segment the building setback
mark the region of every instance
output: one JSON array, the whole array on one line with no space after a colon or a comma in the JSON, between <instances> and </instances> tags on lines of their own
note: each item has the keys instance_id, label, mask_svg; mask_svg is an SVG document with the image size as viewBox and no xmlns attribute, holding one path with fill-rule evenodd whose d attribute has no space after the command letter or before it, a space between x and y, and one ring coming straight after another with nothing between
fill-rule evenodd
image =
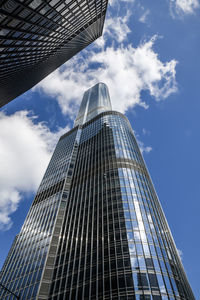
<instances>
[{"instance_id":1,"label":"building setback","mask_svg":"<svg viewBox=\"0 0 200 300\"><path fill-rule=\"evenodd\" d=\"M1 0L0 3L0 96L0 107L12 100L32 87L96 39L102 34L103 27L108 0L44 0L28 0L24 1L18 0Z\"/></svg>"},{"instance_id":2,"label":"building setback","mask_svg":"<svg viewBox=\"0 0 200 300\"><path fill-rule=\"evenodd\" d=\"M63 299L78 300L94 299L153 300L195 300L194 296L189 284L169 228L128 119L122 114L112 110L108 89L105 84L100 83L85 92L81 106L73 128L60 138L21 231L17 236L6 260L1 273L1 282L9 289L24 299L40 299L59 300ZM1 290L1 299L14 299L8 292Z\"/></svg>"}]
</instances>

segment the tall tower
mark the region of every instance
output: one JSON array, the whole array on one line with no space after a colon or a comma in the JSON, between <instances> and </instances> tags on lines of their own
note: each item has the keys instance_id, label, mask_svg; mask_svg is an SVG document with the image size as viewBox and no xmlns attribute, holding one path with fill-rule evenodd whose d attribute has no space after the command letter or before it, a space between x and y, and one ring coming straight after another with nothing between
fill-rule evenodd
<instances>
[{"instance_id":1,"label":"tall tower","mask_svg":"<svg viewBox=\"0 0 200 300\"><path fill-rule=\"evenodd\" d=\"M89 299L178 300L195 300L186 276L169 228L128 119L122 114L112 110L108 90L105 84L100 83L85 92L75 124L74 128L60 138L32 205L20 233L16 238L1 272L1 283L23 299L57 299L84 300ZM14 299L5 292L2 299Z\"/></svg>"},{"instance_id":2,"label":"tall tower","mask_svg":"<svg viewBox=\"0 0 200 300\"><path fill-rule=\"evenodd\" d=\"M28 90L65 62L100 36L102 33L107 5L108 0L28 0L24 1L20 0L1 0L0 3L0 96L0 107L4 105L16 97Z\"/></svg>"}]
</instances>

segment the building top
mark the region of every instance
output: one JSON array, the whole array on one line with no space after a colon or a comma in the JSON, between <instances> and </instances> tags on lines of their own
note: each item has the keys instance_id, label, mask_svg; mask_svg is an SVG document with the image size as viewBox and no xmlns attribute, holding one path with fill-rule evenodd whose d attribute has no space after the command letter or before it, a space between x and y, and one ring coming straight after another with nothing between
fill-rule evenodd
<instances>
[{"instance_id":1,"label":"building top","mask_svg":"<svg viewBox=\"0 0 200 300\"><path fill-rule=\"evenodd\" d=\"M74 126L81 125L87 122L101 113L104 112L112 110L111 102L107 85L105 84L100 82L95 85L89 89L85 92L80 106L79 112L76 119L74 123Z\"/></svg>"}]
</instances>

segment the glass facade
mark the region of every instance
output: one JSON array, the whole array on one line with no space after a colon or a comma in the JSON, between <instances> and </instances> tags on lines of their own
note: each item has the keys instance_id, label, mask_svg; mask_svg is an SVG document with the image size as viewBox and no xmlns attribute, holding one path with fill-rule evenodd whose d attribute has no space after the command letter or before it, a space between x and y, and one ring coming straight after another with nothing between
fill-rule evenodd
<instances>
[{"instance_id":1,"label":"glass facade","mask_svg":"<svg viewBox=\"0 0 200 300\"><path fill-rule=\"evenodd\" d=\"M60 138L54 153L21 231L15 240L1 273L1 282L12 291L19 294L22 299L47 299L51 300L72 299L81 300L85 299L178 300L195 300L180 259L166 220L128 119L120 113L107 109L89 120L76 126ZM104 84L99 84L91 89L98 96L97 90L105 90ZM109 104L109 95L104 93L105 107ZM87 97L85 108L89 106L93 98ZM5 292L2 299L15 299ZM81 111L85 112L82 105Z\"/></svg>"},{"instance_id":2,"label":"glass facade","mask_svg":"<svg viewBox=\"0 0 200 300\"><path fill-rule=\"evenodd\" d=\"M1 96L0 101L0 107L4 105L27 90L31 88L41 80L101 35L103 27L108 0L44 0L18 0L0 0L0 92Z\"/></svg>"}]
</instances>

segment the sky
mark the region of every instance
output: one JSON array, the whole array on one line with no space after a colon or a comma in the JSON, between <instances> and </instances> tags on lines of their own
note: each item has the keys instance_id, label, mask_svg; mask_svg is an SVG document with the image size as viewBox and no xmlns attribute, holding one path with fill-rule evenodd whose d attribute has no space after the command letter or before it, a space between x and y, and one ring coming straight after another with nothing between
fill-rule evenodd
<instances>
[{"instance_id":1,"label":"sky","mask_svg":"<svg viewBox=\"0 0 200 300\"><path fill-rule=\"evenodd\" d=\"M200 82L199 78L200 62L199 56L200 42L200 0L114 0L110 0L106 17L103 36L97 40L34 87L5 106L0 111L0 245L0 268L4 261L15 236L20 230L59 137L71 128L85 90L100 81L105 82L109 88L113 109L124 113L130 120L169 224L196 299L200 300L199 280L200 276L200 240L199 236L200 220L199 216L200 208L200 186L199 182L200 152L199 126L200 104L199 98Z\"/></svg>"}]
</instances>

